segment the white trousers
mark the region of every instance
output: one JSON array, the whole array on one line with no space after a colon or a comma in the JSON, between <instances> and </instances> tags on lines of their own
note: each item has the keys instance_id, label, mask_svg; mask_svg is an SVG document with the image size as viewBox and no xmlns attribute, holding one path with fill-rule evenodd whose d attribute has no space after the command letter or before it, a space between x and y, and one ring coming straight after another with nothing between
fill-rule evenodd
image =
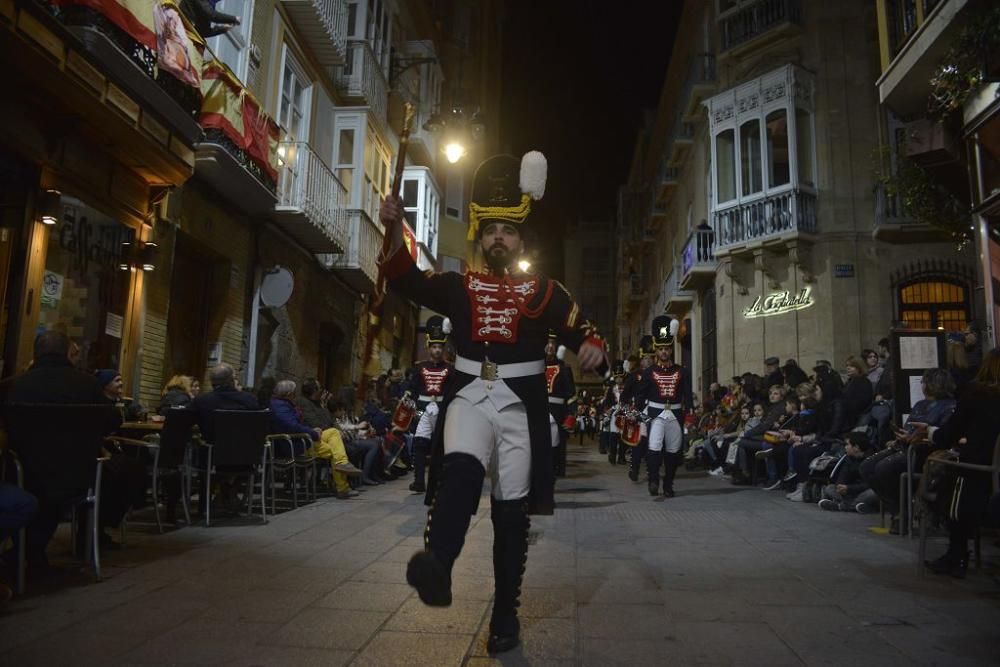
<instances>
[{"instance_id":1,"label":"white trousers","mask_svg":"<svg viewBox=\"0 0 1000 667\"><path fill-rule=\"evenodd\" d=\"M431 439L439 411L437 402L430 402L426 407L418 422L414 437L421 438Z\"/></svg>"},{"instance_id":2,"label":"white trousers","mask_svg":"<svg viewBox=\"0 0 1000 667\"><path fill-rule=\"evenodd\" d=\"M445 455L458 452L474 455L491 474L493 497L499 500L512 500L526 497L530 491L531 449L526 408L521 402L507 405L498 410L492 401L485 399L475 403L460 394L452 400L446 413L444 429L444 445Z\"/></svg>"},{"instance_id":3,"label":"white trousers","mask_svg":"<svg viewBox=\"0 0 1000 667\"><path fill-rule=\"evenodd\" d=\"M683 437L681 427L675 416L671 410L666 409L649 423L649 450L654 452L665 451L675 453L680 452L683 444Z\"/></svg>"},{"instance_id":4,"label":"white trousers","mask_svg":"<svg viewBox=\"0 0 1000 667\"><path fill-rule=\"evenodd\" d=\"M559 444L559 427L554 417L550 412L549 417L549 424L552 447L557 447Z\"/></svg>"}]
</instances>

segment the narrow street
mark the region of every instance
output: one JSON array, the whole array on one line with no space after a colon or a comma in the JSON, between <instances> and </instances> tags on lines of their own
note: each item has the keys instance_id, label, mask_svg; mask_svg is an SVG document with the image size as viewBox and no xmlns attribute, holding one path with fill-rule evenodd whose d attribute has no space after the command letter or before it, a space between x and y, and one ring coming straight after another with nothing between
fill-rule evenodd
<instances>
[{"instance_id":1,"label":"narrow street","mask_svg":"<svg viewBox=\"0 0 1000 667\"><path fill-rule=\"evenodd\" d=\"M1000 646L995 547L987 540L985 573L971 571L966 581L916 575L914 541L869 531L879 517L830 513L784 500L783 494L735 486L706 476L679 479L677 499L653 501L643 485L628 482L621 467L611 468L588 441L583 449L572 443L570 477L559 482L557 515L535 519L522 600L522 647L502 657L502 664L707 664L993 665ZM0 651L7 665L105 664L364 665L498 665L484 654L491 593L491 528L485 496L454 572L455 603L447 610L424 607L404 580L405 561L422 543L424 508L402 480L368 490L350 502L327 499L278 516L265 526L236 519L218 526L186 528L161 536L142 526L132 526L127 547L106 553L108 579L96 585L80 575L7 605L0 617Z\"/></svg>"}]
</instances>

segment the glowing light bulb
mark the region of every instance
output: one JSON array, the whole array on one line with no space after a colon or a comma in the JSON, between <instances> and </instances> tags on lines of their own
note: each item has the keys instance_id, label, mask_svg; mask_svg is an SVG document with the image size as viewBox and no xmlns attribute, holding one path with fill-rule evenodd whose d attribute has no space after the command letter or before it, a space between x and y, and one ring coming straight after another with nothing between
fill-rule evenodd
<instances>
[{"instance_id":1,"label":"glowing light bulb","mask_svg":"<svg viewBox=\"0 0 1000 667\"><path fill-rule=\"evenodd\" d=\"M445 146L444 152L445 156L449 163L454 164L458 162L466 153L466 149L462 144L455 142L451 142Z\"/></svg>"},{"instance_id":2,"label":"glowing light bulb","mask_svg":"<svg viewBox=\"0 0 1000 667\"><path fill-rule=\"evenodd\" d=\"M520 260L518 263L518 267L520 271L525 273L529 270L531 266L531 262L527 260Z\"/></svg>"}]
</instances>

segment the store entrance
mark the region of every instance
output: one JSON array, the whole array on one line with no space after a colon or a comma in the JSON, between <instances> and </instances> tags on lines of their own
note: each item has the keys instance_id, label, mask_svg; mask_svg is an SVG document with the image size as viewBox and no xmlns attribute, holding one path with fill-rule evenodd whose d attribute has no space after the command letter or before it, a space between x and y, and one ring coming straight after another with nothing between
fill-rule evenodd
<instances>
[{"instance_id":1,"label":"store entrance","mask_svg":"<svg viewBox=\"0 0 1000 667\"><path fill-rule=\"evenodd\" d=\"M168 321L168 333L165 347L166 355L164 366L166 379L179 374L202 378L209 361L209 327L212 314L212 302L213 282L217 269L215 258L188 236L179 232L177 236L171 279Z\"/></svg>"}]
</instances>

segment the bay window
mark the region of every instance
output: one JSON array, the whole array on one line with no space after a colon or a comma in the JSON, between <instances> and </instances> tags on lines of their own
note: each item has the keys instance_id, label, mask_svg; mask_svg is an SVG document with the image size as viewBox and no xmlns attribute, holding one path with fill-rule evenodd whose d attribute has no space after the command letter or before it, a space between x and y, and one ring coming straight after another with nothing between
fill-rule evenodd
<instances>
[{"instance_id":1,"label":"bay window","mask_svg":"<svg viewBox=\"0 0 1000 667\"><path fill-rule=\"evenodd\" d=\"M787 113L785 109L780 109L767 115L766 120L766 132L768 155L768 186L772 188L787 185L790 181L789 146Z\"/></svg>"},{"instance_id":2,"label":"bay window","mask_svg":"<svg viewBox=\"0 0 1000 667\"><path fill-rule=\"evenodd\" d=\"M334 109L334 143L333 152L336 175L347 191L347 208L364 210L372 220L378 220L378 210L389 190L390 153L388 145L379 132L369 120L367 110L352 108Z\"/></svg>"},{"instance_id":3,"label":"bay window","mask_svg":"<svg viewBox=\"0 0 1000 667\"><path fill-rule=\"evenodd\" d=\"M740 131L741 170L742 196L754 195L762 190L761 167L761 150L760 121L756 119L742 124Z\"/></svg>"},{"instance_id":4,"label":"bay window","mask_svg":"<svg viewBox=\"0 0 1000 667\"><path fill-rule=\"evenodd\" d=\"M736 199L735 147L734 130L730 129L719 133L715 139L716 149L717 179L717 201L722 202Z\"/></svg>"}]
</instances>

